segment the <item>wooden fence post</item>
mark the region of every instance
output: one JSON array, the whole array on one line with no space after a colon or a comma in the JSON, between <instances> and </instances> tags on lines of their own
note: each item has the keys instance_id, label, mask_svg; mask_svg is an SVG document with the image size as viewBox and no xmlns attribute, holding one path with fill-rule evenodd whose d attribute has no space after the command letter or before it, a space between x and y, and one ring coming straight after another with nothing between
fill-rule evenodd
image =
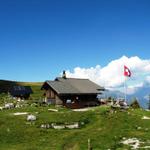
<instances>
[{"instance_id":1,"label":"wooden fence post","mask_svg":"<svg viewBox=\"0 0 150 150\"><path fill-rule=\"evenodd\" d=\"M88 140L88 150L92 150L91 144L91 140L89 138Z\"/></svg>"}]
</instances>

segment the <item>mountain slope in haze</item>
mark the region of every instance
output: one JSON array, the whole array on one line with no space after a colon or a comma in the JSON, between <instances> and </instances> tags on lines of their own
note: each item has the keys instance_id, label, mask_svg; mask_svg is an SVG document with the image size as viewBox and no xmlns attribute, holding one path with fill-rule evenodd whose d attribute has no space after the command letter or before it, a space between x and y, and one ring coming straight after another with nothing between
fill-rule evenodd
<instances>
[{"instance_id":1,"label":"mountain slope in haze","mask_svg":"<svg viewBox=\"0 0 150 150\"><path fill-rule=\"evenodd\" d=\"M137 90L134 94L128 95L127 96L127 100L129 104L130 104L133 99L136 98L137 98L140 104L143 108L147 108L148 106L149 97L150 93L150 86L144 86L146 87L142 87L138 89ZM119 91L107 91L103 92L103 93L101 97L104 98L112 97L115 98L124 98L124 93L123 93Z\"/></svg>"},{"instance_id":2,"label":"mountain slope in haze","mask_svg":"<svg viewBox=\"0 0 150 150\"><path fill-rule=\"evenodd\" d=\"M129 98L134 97L136 97L139 101L141 105L145 108L149 107L148 106L149 97L150 93L150 86L144 86L146 87L142 87L137 90L134 94L128 96Z\"/></svg>"}]
</instances>

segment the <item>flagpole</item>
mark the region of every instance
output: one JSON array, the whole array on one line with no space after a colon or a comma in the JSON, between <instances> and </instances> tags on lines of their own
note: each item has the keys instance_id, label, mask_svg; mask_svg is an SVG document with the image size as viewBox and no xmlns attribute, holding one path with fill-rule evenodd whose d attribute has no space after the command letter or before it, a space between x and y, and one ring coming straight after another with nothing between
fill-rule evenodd
<instances>
[{"instance_id":1,"label":"flagpole","mask_svg":"<svg viewBox=\"0 0 150 150\"><path fill-rule=\"evenodd\" d=\"M124 76L124 93L125 103L126 101L126 95L127 91L126 84L126 76Z\"/></svg>"},{"instance_id":2,"label":"flagpole","mask_svg":"<svg viewBox=\"0 0 150 150\"><path fill-rule=\"evenodd\" d=\"M127 68L124 64L124 90L125 98L125 102L127 102L127 95L126 97L127 93L127 89L126 82L126 77L131 77L131 72L128 67Z\"/></svg>"}]
</instances>

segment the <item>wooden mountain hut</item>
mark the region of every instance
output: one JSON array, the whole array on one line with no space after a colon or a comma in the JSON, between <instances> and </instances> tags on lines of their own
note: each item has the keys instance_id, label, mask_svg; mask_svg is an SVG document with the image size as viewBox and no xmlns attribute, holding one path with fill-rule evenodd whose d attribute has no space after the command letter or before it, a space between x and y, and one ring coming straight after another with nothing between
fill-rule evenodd
<instances>
[{"instance_id":1,"label":"wooden mountain hut","mask_svg":"<svg viewBox=\"0 0 150 150\"><path fill-rule=\"evenodd\" d=\"M46 102L51 103L49 104L62 105L71 108L81 108L86 107L99 105L99 100L98 102L97 95L102 93L100 92L105 90L104 89L104 88L96 84L88 79L69 78L66 78L66 76L56 78L54 81L45 81L41 88L41 89L45 91L45 96Z\"/></svg>"}]
</instances>

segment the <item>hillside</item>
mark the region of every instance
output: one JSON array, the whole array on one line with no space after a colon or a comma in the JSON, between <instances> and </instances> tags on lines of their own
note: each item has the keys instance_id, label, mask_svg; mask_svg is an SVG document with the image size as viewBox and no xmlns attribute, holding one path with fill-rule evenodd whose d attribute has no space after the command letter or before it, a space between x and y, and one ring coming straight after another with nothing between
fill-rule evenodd
<instances>
[{"instance_id":1,"label":"hillside","mask_svg":"<svg viewBox=\"0 0 150 150\"><path fill-rule=\"evenodd\" d=\"M129 149L136 147L141 147L138 149L150 149L150 143L149 139L150 135L150 121L147 117L150 117L150 112L141 109L133 110L122 111L118 110L114 112L108 107L104 106L92 108L88 111L84 112L75 112L71 110L62 108L57 108L58 112L51 112L47 110L51 107L40 107L28 106L30 107L8 110L4 110L0 112L0 148L2 150L87 150L88 144L88 139L90 139L90 144L94 150L122 150ZM41 124L48 124L55 123L59 124L70 123L74 122L80 122L81 125L79 129L63 129L41 128ZM27 115L20 115L16 116L12 114L17 112L26 112L37 116L37 120L31 123L26 121ZM132 140L134 141L127 145L122 143L127 141ZM142 119L143 117L147 118L148 119Z\"/></svg>"},{"instance_id":2,"label":"hillside","mask_svg":"<svg viewBox=\"0 0 150 150\"><path fill-rule=\"evenodd\" d=\"M90 140L90 144L93 150L115 150L146 149L150 149L150 143L149 139L150 135L150 112L143 109L136 109L122 110L118 109L114 110L108 106L100 106L86 109L88 111L75 111L61 107L33 105L30 101L25 101L20 103L24 107L7 110L7 109L0 110L0 149L3 150L88 150L88 140ZM43 93L40 88L41 88L42 83L38 82L20 82L0 80L0 88L1 92L7 92L12 86L16 85L31 86L33 93L30 97L34 100L41 98ZM66 126L69 124L74 124L78 123L80 128L74 129L65 128L63 129L58 129L52 128L52 125L59 126ZM37 120L29 123L26 119L28 114L32 114L36 116ZM54 109L58 111L55 112L48 109ZM1 104L0 108L2 108L3 104ZM20 113L24 113L19 116Z\"/></svg>"},{"instance_id":3,"label":"hillside","mask_svg":"<svg viewBox=\"0 0 150 150\"><path fill-rule=\"evenodd\" d=\"M4 80L0 80L0 93L4 93L2 92L6 93L14 86L18 85L25 86L30 86L33 92L31 95L31 98L34 99L40 99L38 98L42 97L43 93L41 90L41 88L42 82L22 82L14 81Z\"/></svg>"}]
</instances>

